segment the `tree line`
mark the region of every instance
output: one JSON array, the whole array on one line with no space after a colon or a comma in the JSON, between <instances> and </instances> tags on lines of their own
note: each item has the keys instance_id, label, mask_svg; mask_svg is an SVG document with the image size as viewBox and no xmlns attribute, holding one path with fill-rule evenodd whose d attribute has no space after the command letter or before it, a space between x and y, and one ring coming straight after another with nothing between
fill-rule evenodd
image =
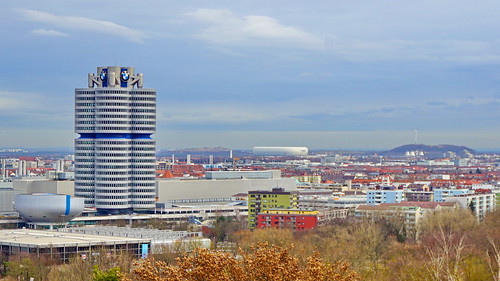
<instances>
[{"instance_id":1,"label":"tree line","mask_svg":"<svg viewBox=\"0 0 500 281\"><path fill-rule=\"evenodd\" d=\"M441 211L429 214L420 222L418 239L414 237L402 237L400 222L381 219L373 220L340 220L309 231L296 232L286 229L258 229L253 231L242 229L240 222L224 219L217 220L213 237L214 249L198 249L189 253L166 252L152 255L146 260L136 260L124 254L110 258L105 255L98 255L85 261L77 257L69 264L58 264L54 261L38 259L28 256L17 256L3 261L0 270L4 280L28 280L33 277L37 280L72 280L76 281L99 280L157 281L168 280L284 280L384 280L393 281L412 280L435 281L448 280L467 281L500 280L500 211L489 212L482 223L478 223L469 210L456 209ZM224 247L222 251L217 249L218 242L231 243L236 247Z\"/></svg>"}]
</instances>

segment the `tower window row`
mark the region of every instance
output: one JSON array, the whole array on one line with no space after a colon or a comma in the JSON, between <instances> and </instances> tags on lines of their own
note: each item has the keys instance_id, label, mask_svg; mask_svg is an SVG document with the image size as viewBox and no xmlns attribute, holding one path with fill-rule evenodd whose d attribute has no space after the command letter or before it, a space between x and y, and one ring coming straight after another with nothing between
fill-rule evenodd
<instances>
[{"instance_id":1,"label":"tower window row","mask_svg":"<svg viewBox=\"0 0 500 281\"><path fill-rule=\"evenodd\" d=\"M93 153L75 153L75 156L95 156L95 154Z\"/></svg>"},{"instance_id":2,"label":"tower window row","mask_svg":"<svg viewBox=\"0 0 500 281\"><path fill-rule=\"evenodd\" d=\"M95 118L95 115L76 115L76 118Z\"/></svg>"},{"instance_id":3,"label":"tower window row","mask_svg":"<svg viewBox=\"0 0 500 281\"><path fill-rule=\"evenodd\" d=\"M134 163L156 163L156 159L131 159L131 162Z\"/></svg>"},{"instance_id":4,"label":"tower window row","mask_svg":"<svg viewBox=\"0 0 500 281\"><path fill-rule=\"evenodd\" d=\"M94 165L75 165L75 168L80 169L94 169Z\"/></svg>"},{"instance_id":5,"label":"tower window row","mask_svg":"<svg viewBox=\"0 0 500 281\"><path fill-rule=\"evenodd\" d=\"M97 189L96 192L101 193L130 193L131 191L127 189L119 190L121 189L108 190L110 189Z\"/></svg>"},{"instance_id":6,"label":"tower window row","mask_svg":"<svg viewBox=\"0 0 500 281\"><path fill-rule=\"evenodd\" d=\"M156 156L155 153L95 153L95 156L102 157L123 157L127 156L146 157L154 157ZM93 152L91 155L80 155L83 156L94 156ZM89 154L91 153L86 153ZM85 154L84 152L83 154Z\"/></svg>"},{"instance_id":7,"label":"tower window row","mask_svg":"<svg viewBox=\"0 0 500 281\"><path fill-rule=\"evenodd\" d=\"M116 90L101 90L95 91L99 94L128 94L131 92L122 90L114 89Z\"/></svg>"},{"instance_id":8,"label":"tower window row","mask_svg":"<svg viewBox=\"0 0 500 281\"><path fill-rule=\"evenodd\" d=\"M99 96L95 97L95 100L103 101L110 100L121 100L128 101L126 100L139 101L152 101L152 102L156 101L156 97L155 96L149 97L140 96L138 97L132 96L134 97L124 96ZM79 97L75 99L78 100L94 100L94 97Z\"/></svg>"},{"instance_id":9,"label":"tower window row","mask_svg":"<svg viewBox=\"0 0 500 281\"><path fill-rule=\"evenodd\" d=\"M133 167L130 165L125 165L121 166L113 165L96 165L95 168L98 169L130 169Z\"/></svg>"},{"instance_id":10,"label":"tower window row","mask_svg":"<svg viewBox=\"0 0 500 281\"><path fill-rule=\"evenodd\" d=\"M94 198L99 199L110 200L113 199L129 199L129 196L99 196L99 195Z\"/></svg>"},{"instance_id":11,"label":"tower window row","mask_svg":"<svg viewBox=\"0 0 500 281\"><path fill-rule=\"evenodd\" d=\"M130 97L126 96L98 96L97 95L96 100L130 100Z\"/></svg>"},{"instance_id":12,"label":"tower window row","mask_svg":"<svg viewBox=\"0 0 500 281\"><path fill-rule=\"evenodd\" d=\"M80 90L76 90L76 94L81 95L79 94L83 94L94 95L95 93L96 92L92 90L90 91Z\"/></svg>"},{"instance_id":13,"label":"tower window row","mask_svg":"<svg viewBox=\"0 0 500 281\"><path fill-rule=\"evenodd\" d=\"M135 151L155 151L155 147L153 146L144 147L138 146L127 147L119 146L111 146L109 147L96 147L95 150L100 152L101 151L130 151L128 150ZM94 150L94 148L90 147L86 147L85 149L81 149L77 148L77 150Z\"/></svg>"},{"instance_id":14,"label":"tower window row","mask_svg":"<svg viewBox=\"0 0 500 281\"><path fill-rule=\"evenodd\" d=\"M98 187L103 187L107 188L114 187L129 187L129 184L125 183L96 183L95 186Z\"/></svg>"},{"instance_id":15,"label":"tower window row","mask_svg":"<svg viewBox=\"0 0 500 281\"><path fill-rule=\"evenodd\" d=\"M129 203L128 202L124 202L115 201L111 202L98 202L98 204L105 205L129 205Z\"/></svg>"},{"instance_id":16,"label":"tower window row","mask_svg":"<svg viewBox=\"0 0 500 281\"><path fill-rule=\"evenodd\" d=\"M95 143L95 141L93 140L78 140L77 138L76 143L77 144L85 144L94 145Z\"/></svg>"},{"instance_id":17,"label":"tower window row","mask_svg":"<svg viewBox=\"0 0 500 281\"><path fill-rule=\"evenodd\" d=\"M99 113L106 112L124 112L128 113L130 111L129 109L115 108L99 108L98 111Z\"/></svg>"},{"instance_id":18,"label":"tower window row","mask_svg":"<svg viewBox=\"0 0 500 281\"><path fill-rule=\"evenodd\" d=\"M100 163L129 163L129 160L127 159L96 159L95 162Z\"/></svg>"},{"instance_id":19,"label":"tower window row","mask_svg":"<svg viewBox=\"0 0 500 281\"><path fill-rule=\"evenodd\" d=\"M134 89L130 92L133 94L154 94L157 92L153 89Z\"/></svg>"},{"instance_id":20,"label":"tower window row","mask_svg":"<svg viewBox=\"0 0 500 281\"><path fill-rule=\"evenodd\" d=\"M126 180L131 181L132 179L132 177L116 178L99 177L96 177L96 181L115 181L119 182L128 181Z\"/></svg>"},{"instance_id":21,"label":"tower window row","mask_svg":"<svg viewBox=\"0 0 500 281\"><path fill-rule=\"evenodd\" d=\"M141 124L150 125L154 125L157 123L154 121L128 121L110 120L106 120L104 121L78 121L77 124L94 124L94 122L96 122L98 124L115 124L134 125Z\"/></svg>"},{"instance_id":22,"label":"tower window row","mask_svg":"<svg viewBox=\"0 0 500 281\"><path fill-rule=\"evenodd\" d=\"M140 187L155 187L156 185L156 183L155 182L151 183L147 183L141 182L143 183L135 183L131 184L135 187L137 186ZM154 192L154 191L155 190L151 191Z\"/></svg>"},{"instance_id":23,"label":"tower window row","mask_svg":"<svg viewBox=\"0 0 500 281\"><path fill-rule=\"evenodd\" d=\"M138 131L150 131L154 130L154 127L106 127L98 126L100 127L96 127L95 130L112 131L135 130L134 131L140 130ZM94 130L94 127L77 127L77 130Z\"/></svg>"},{"instance_id":24,"label":"tower window row","mask_svg":"<svg viewBox=\"0 0 500 281\"><path fill-rule=\"evenodd\" d=\"M121 115L105 114L98 114L100 115L96 115L92 117L101 118L126 118L124 119L128 118L131 118L131 115Z\"/></svg>"},{"instance_id":25,"label":"tower window row","mask_svg":"<svg viewBox=\"0 0 500 281\"><path fill-rule=\"evenodd\" d=\"M76 130L82 130L91 131L96 129L93 127L76 127Z\"/></svg>"},{"instance_id":26,"label":"tower window row","mask_svg":"<svg viewBox=\"0 0 500 281\"><path fill-rule=\"evenodd\" d=\"M96 115L91 117L83 117L86 118L112 118L117 119L115 118L135 119L156 119L156 115L154 114L144 114L146 113L135 114L131 112L127 112L130 114L121 113L113 114L102 114L102 112L100 112ZM104 112L107 113L109 112Z\"/></svg>"},{"instance_id":27,"label":"tower window row","mask_svg":"<svg viewBox=\"0 0 500 281\"><path fill-rule=\"evenodd\" d=\"M80 147L76 147L76 150L82 151L83 150L89 150L93 151L94 149L94 147L89 147L84 146Z\"/></svg>"},{"instance_id":28,"label":"tower window row","mask_svg":"<svg viewBox=\"0 0 500 281\"><path fill-rule=\"evenodd\" d=\"M95 183L82 182L78 182L80 183L75 183L75 189L82 190L86 190L84 189L78 188L78 186L92 186L93 188L94 184ZM92 190L88 192L93 192L93 190Z\"/></svg>"},{"instance_id":29,"label":"tower window row","mask_svg":"<svg viewBox=\"0 0 500 281\"><path fill-rule=\"evenodd\" d=\"M154 189L135 189L131 192L135 193L133 192L140 193L154 193L157 191Z\"/></svg>"},{"instance_id":30,"label":"tower window row","mask_svg":"<svg viewBox=\"0 0 500 281\"><path fill-rule=\"evenodd\" d=\"M78 162L94 162L94 159L88 159L82 158L84 159L78 159Z\"/></svg>"}]
</instances>

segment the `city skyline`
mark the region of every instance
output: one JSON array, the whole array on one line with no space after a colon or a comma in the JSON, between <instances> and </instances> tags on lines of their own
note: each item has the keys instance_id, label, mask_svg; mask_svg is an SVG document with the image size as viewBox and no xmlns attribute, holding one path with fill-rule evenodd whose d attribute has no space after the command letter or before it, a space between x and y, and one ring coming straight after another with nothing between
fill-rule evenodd
<instances>
[{"instance_id":1,"label":"city skyline","mask_svg":"<svg viewBox=\"0 0 500 281\"><path fill-rule=\"evenodd\" d=\"M97 65L131 65L148 75L145 82L158 90L157 148L176 148L218 146L241 149L264 145L291 146L306 146L312 149L388 149L414 141L414 130L418 129L420 143L465 145L475 149L500 149L500 94L498 88L500 80L500 33L496 28L500 23L497 13L500 3L492 2L453 1L406 3L394 1L379 1L372 3L356 3L337 1L290 2L220 1L147 2L140 5L133 1L69 3L62 1L4 3L0 16L0 29L3 36L0 57L4 70L0 79L0 112L2 136L0 147L71 147L75 135L73 129L73 88L87 86L83 77Z\"/></svg>"}]
</instances>

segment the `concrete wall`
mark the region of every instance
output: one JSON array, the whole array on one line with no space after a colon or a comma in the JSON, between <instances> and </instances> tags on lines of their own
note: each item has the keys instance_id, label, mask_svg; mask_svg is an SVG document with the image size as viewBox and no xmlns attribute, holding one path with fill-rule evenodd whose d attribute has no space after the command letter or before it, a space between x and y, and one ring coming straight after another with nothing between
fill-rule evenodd
<instances>
[{"instance_id":1,"label":"concrete wall","mask_svg":"<svg viewBox=\"0 0 500 281\"><path fill-rule=\"evenodd\" d=\"M0 212L5 212L9 213L11 212L15 212L14 206L15 196L16 195L20 193L21 192L12 189L4 188L0 188Z\"/></svg>"},{"instance_id":2,"label":"concrete wall","mask_svg":"<svg viewBox=\"0 0 500 281\"><path fill-rule=\"evenodd\" d=\"M25 179L13 181L13 185L14 189L19 191L22 193L52 193L69 195L74 196L74 181L59 181L42 179L36 180L30 180Z\"/></svg>"},{"instance_id":3,"label":"concrete wall","mask_svg":"<svg viewBox=\"0 0 500 281\"><path fill-rule=\"evenodd\" d=\"M161 179L157 180L157 191L159 200L157 201L160 203L166 203L170 200L189 199L218 198L228 198L237 193L245 193L251 190L270 190L275 187L283 187L286 191L297 190L296 180L293 178L281 178L279 179L249 179L227 180L163 180Z\"/></svg>"}]
</instances>

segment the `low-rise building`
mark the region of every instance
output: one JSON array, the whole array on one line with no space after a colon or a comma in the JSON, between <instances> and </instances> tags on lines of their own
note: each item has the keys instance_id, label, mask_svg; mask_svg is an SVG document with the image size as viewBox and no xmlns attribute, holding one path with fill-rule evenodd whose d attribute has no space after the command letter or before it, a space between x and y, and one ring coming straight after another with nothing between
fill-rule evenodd
<instances>
[{"instance_id":1,"label":"low-rise building","mask_svg":"<svg viewBox=\"0 0 500 281\"><path fill-rule=\"evenodd\" d=\"M401 233L405 233L411 235L415 237L417 236L417 226L420 221L422 212L420 206L408 206L397 204L388 204L382 203L378 205L361 205L355 209L355 217L358 219L385 219L393 222L397 226L399 226Z\"/></svg>"},{"instance_id":2,"label":"low-rise building","mask_svg":"<svg viewBox=\"0 0 500 281\"><path fill-rule=\"evenodd\" d=\"M282 188L274 188L270 191L261 190L255 191L249 191L248 196L248 224L251 229L255 228L257 225L257 218L258 214L265 210L280 208L279 209L293 208L297 208L298 204L298 191L286 191Z\"/></svg>"},{"instance_id":3,"label":"low-rise building","mask_svg":"<svg viewBox=\"0 0 500 281\"><path fill-rule=\"evenodd\" d=\"M446 201L445 198L451 196L458 196L468 194L469 194L472 192L468 189L434 189L434 201L437 202L444 202Z\"/></svg>"},{"instance_id":4,"label":"low-rise building","mask_svg":"<svg viewBox=\"0 0 500 281\"><path fill-rule=\"evenodd\" d=\"M67 262L75 258L79 258L86 259L96 255L104 254L112 256L116 253L127 253L138 258L147 256L151 247L151 240L142 238L116 237L84 234L66 233L28 229L8 229L4 230L0 230L0 246L2 255L7 257L24 253L28 254L32 254L38 257L44 257L58 260L62 262Z\"/></svg>"},{"instance_id":5,"label":"low-rise building","mask_svg":"<svg viewBox=\"0 0 500 281\"><path fill-rule=\"evenodd\" d=\"M258 214L257 225L258 228L290 228L294 230L304 230L311 229L315 228L318 224L318 219L319 211L315 210L291 209L267 209L269 210L264 210Z\"/></svg>"},{"instance_id":6,"label":"low-rise building","mask_svg":"<svg viewBox=\"0 0 500 281\"><path fill-rule=\"evenodd\" d=\"M487 212L496 211L496 195L490 191L489 192L469 194L465 194L456 196L450 196L445 198L446 202L454 202L458 203L461 208L469 208L475 215L479 221L482 221Z\"/></svg>"},{"instance_id":7,"label":"low-rise building","mask_svg":"<svg viewBox=\"0 0 500 281\"><path fill-rule=\"evenodd\" d=\"M211 240L207 238L202 238L202 232L183 231L165 230L153 229L110 226L94 226L90 227L82 227L60 228L57 231L62 232L81 234L103 235L107 236L136 238L147 239L151 239L151 253L162 253L164 250L180 252L192 251L196 248L210 248L211 244Z\"/></svg>"},{"instance_id":8,"label":"low-rise building","mask_svg":"<svg viewBox=\"0 0 500 281\"><path fill-rule=\"evenodd\" d=\"M421 219L425 217L428 213L445 209L456 208L456 204L451 202L415 202L406 201L398 203L384 203L377 205L360 205L355 211L355 217L359 219L365 218L374 219L386 219L390 220L397 225L404 226L405 233L416 238L418 235L418 226Z\"/></svg>"},{"instance_id":9,"label":"low-rise building","mask_svg":"<svg viewBox=\"0 0 500 281\"><path fill-rule=\"evenodd\" d=\"M390 190L378 189L376 190L368 190L367 193L367 204L372 205L384 203L399 203L404 200L404 191L402 190Z\"/></svg>"},{"instance_id":10,"label":"low-rise building","mask_svg":"<svg viewBox=\"0 0 500 281\"><path fill-rule=\"evenodd\" d=\"M426 202L434 202L434 192L430 191L405 191L405 197L407 201Z\"/></svg>"}]
</instances>

